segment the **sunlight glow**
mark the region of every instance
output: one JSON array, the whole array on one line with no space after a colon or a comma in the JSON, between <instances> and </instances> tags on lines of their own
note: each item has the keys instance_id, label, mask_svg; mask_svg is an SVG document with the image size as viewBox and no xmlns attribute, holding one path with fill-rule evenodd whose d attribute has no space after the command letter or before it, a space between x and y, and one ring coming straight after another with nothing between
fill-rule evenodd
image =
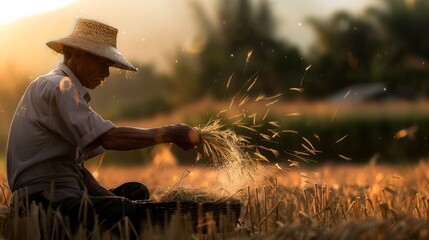
<instances>
[{"instance_id":1,"label":"sunlight glow","mask_svg":"<svg viewBox=\"0 0 429 240\"><path fill-rule=\"evenodd\" d=\"M53 10L70 4L77 0L54 0L56 1L48 0L0 0L0 25L5 25L25 17L35 15Z\"/></svg>"}]
</instances>

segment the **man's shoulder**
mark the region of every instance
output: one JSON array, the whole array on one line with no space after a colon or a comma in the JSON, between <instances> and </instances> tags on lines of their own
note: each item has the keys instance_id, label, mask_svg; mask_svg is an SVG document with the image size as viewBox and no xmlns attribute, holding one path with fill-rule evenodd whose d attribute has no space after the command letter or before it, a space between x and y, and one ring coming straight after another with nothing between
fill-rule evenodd
<instances>
[{"instance_id":1,"label":"man's shoulder","mask_svg":"<svg viewBox=\"0 0 429 240\"><path fill-rule=\"evenodd\" d=\"M40 85L38 86L42 85L46 87L57 88L59 88L61 84L62 81L67 81L68 77L61 71L57 70L59 69L55 69L47 73L36 78L33 82L33 84Z\"/></svg>"}]
</instances>

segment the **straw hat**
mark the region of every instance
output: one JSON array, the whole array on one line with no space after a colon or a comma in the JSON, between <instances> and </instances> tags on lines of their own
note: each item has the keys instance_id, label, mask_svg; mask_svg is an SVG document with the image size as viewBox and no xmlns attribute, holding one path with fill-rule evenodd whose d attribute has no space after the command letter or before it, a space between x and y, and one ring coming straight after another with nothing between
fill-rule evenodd
<instances>
[{"instance_id":1,"label":"straw hat","mask_svg":"<svg viewBox=\"0 0 429 240\"><path fill-rule=\"evenodd\" d=\"M116 63L111 66L118 68L135 71L138 69L132 65L116 48L116 39L118 31L117 29L105 24L93 20L85 19L78 19L73 33L67 37L52 41L47 42L47 46L59 53L63 53L63 46L67 46L86 51L97 56L106 58Z\"/></svg>"}]
</instances>

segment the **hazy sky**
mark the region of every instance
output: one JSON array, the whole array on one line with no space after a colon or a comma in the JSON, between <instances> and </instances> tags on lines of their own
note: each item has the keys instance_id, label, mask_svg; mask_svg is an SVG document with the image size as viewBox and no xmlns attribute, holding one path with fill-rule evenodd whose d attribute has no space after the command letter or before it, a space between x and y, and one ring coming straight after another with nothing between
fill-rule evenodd
<instances>
[{"instance_id":1,"label":"hazy sky","mask_svg":"<svg viewBox=\"0 0 429 240\"><path fill-rule=\"evenodd\" d=\"M0 0L0 83L11 82L16 75L24 75L30 79L49 70L58 63L58 57L47 48L45 43L50 40L66 36L70 34L77 18L82 17L95 19L113 26L119 29L118 40L118 48L128 59L145 63L153 62L162 69L166 69L177 61L171 57L177 49L186 51L186 47L195 36L196 25L193 21L192 12L189 7L190 0L86 0L58 0L54 1L30 0ZM344 9L358 13L369 3L375 3L377 0L268 0L272 6L278 23L279 36L286 39L304 49L314 41L312 33L305 19L309 16L327 16L338 9ZM212 0L194 0L204 5L208 13L212 14L218 1ZM42 12L32 16L22 17L30 14L34 11ZM51 2L57 2L54 7Z\"/></svg>"}]
</instances>

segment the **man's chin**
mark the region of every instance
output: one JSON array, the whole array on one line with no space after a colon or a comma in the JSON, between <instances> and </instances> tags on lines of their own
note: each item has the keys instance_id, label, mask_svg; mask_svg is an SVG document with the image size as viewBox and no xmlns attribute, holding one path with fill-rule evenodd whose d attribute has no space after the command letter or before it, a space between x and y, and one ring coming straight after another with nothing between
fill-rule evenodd
<instances>
[{"instance_id":1,"label":"man's chin","mask_svg":"<svg viewBox=\"0 0 429 240\"><path fill-rule=\"evenodd\" d=\"M105 80L102 80L98 83L87 87L90 89L94 89L99 86L102 86L104 81Z\"/></svg>"},{"instance_id":2,"label":"man's chin","mask_svg":"<svg viewBox=\"0 0 429 240\"><path fill-rule=\"evenodd\" d=\"M98 84L96 85L84 86L88 89L94 89L101 84Z\"/></svg>"}]
</instances>

